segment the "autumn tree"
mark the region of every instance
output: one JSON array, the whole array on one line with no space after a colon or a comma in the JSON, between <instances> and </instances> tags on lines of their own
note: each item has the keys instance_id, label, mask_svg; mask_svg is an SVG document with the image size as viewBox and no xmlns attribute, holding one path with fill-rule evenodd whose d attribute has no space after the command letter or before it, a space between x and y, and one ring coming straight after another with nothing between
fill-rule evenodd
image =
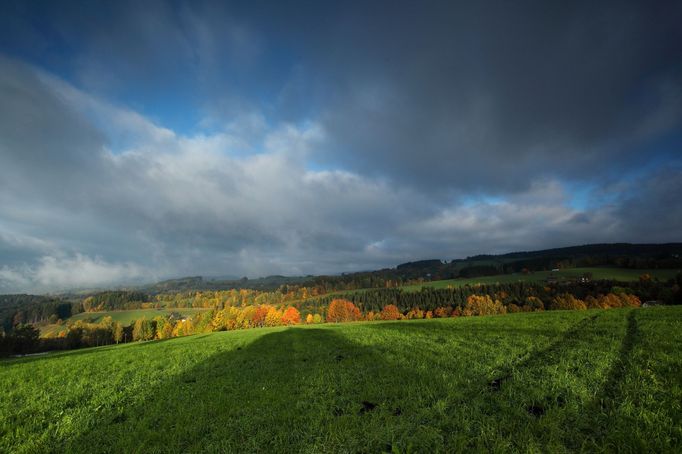
<instances>
[{"instance_id":1,"label":"autumn tree","mask_svg":"<svg viewBox=\"0 0 682 454\"><path fill-rule=\"evenodd\" d=\"M117 344L123 341L124 339L124 330L123 326L119 321L118 323L117 321L113 323L112 334L114 342Z\"/></svg>"},{"instance_id":2,"label":"autumn tree","mask_svg":"<svg viewBox=\"0 0 682 454\"><path fill-rule=\"evenodd\" d=\"M333 323L342 322L355 321L360 320L362 316L359 309L350 301L342 299L335 299L330 302L327 312L326 320Z\"/></svg>"},{"instance_id":3,"label":"autumn tree","mask_svg":"<svg viewBox=\"0 0 682 454\"><path fill-rule=\"evenodd\" d=\"M397 307L393 304L389 304L384 307L381 312L381 320L398 320L402 314L400 312Z\"/></svg>"},{"instance_id":4,"label":"autumn tree","mask_svg":"<svg viewBox=\"0 0 682 454\"><path fill-rule=\"evenodd\" d=\"M525 300L523 308L525 310L536 311L544 311L545 307L541 299L536 296L528 296Z\"/></svg>"},{"instance_id":5,"label":"autumn tree","mask_svg":"<svg viewBox=\"0 0 682 454\"><path fill-rule=\"evenodd\" d=\"M407 320L408 319L420 319L424 318L424 312L417 307L413 307L415 308L410 309L406 315Z\"/></svg>"},{"instance_id":6,"label":"autumn tree","mask_svg":"<svg viewBox=\"0 0 682 454\"><path fill-rule=\"evenodd\" d=\"M159 316L154 318L156 325L156 339L167 339L172 337L173 333L174 324L172 320L167 317L163 317Z\"/></svg>"},{"instance_id":7,"label":"autumn tree","mask_svg":"<svg viewBox=\"0 0 682 454\"><path fill-rule=\"evenodd\" d=\"M488 295L470 295L467 299L467 301L463 311L463 315L468 316L488 315L503 314L507 312L506 309L499 300L494 300Z\"/></svg>"},{"instance_id":8,"label":"autumn tree","mask_svg":"<svg viewBox=\"0 0 682 454\"><path fill-rule=\"evenodd\" d=\"M452 311L452 309L448 307L437 307L434 311L433 313L435 318L445 318L449 317Z\"/></svg>"},{"instance_id":9,"label":"autumn tree","mask_svg":"<svg viewBox=\"0 0 682 454\"><path fill-rule=\"evenodd\" d=\"M373 321L380 320L381 318L381 313L375 313L374 311L370 311L366 314L365 319L368 321Z\"/></svg>"},{"instance_id":10,"label":"autumn tree","mask_svg":"<svg viewBox=\"0 0 682 454\"><path fill-rule=\"evenodd\" d=\"M577 298L573 295L569 293L564 293L553 297L551 304L551 309L556 310L586 310L587 308L585 302Z\"/></svg>"},{"instance_id":11,"label":"autumn tree","mask_svg":"<svg viewBox=\"0 0 682 454\"><path fill-rule=\"evenodd\" d=\"M133 340L138 341L142 340L143 341L150 340L154 339L155 335L155 324L152 320L146 319L144 316L143 318L136 320L133 329Z\"/></svg>"},{"instance_id":12,"label":"autumn tree","mask_svg":"<svg viewBox=\"0 0 682 454\"><path fill-rule=\"evenodd\" d=\"M300 316L300 312L295 307L291 306L284 311L281 319L283 324L290 325L299 324L301 320Z\"/></svg>"},{"instance_id":13,"label":"autumn tree","mask_svg":"<svg viewBox=\"0 0 682 454\"><path fill-rule=\"evenodd\" d=\"M283 315L281 311L271 306L269 308L265 318L265 326L271 327L278 326L282 324L282 317Z\"/></svg>"},{"instance_id":14,"label":"autumn tree","mask_svg":"<svg viewBox=\"0 0 682 454\"><path fill-rule=\"evenodd\" d=\"M253 319L253 326L260 327L265 326L265 320L268 313L270 307L266 305L262 305L255 309Z\"/></svg>"},{"instance_id":15,"label":"autumn tree","mask_svg":"<svg viewBox=\"0 0 682 454\"><path fill-rule=\"evenodd\" d=\"M639 298L635 295L624 293L623 292L620 296L622 302L624 307L639 307L641 306L641 302Z\"/></svg>"}]
</instances>

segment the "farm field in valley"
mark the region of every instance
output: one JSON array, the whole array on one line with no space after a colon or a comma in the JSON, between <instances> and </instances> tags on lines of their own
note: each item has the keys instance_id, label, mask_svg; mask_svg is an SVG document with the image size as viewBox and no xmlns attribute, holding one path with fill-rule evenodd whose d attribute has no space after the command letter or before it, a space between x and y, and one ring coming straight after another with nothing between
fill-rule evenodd
<instances>
[{"instance_id":1,"label":"farm field in valley","mask_svg":"<svg viewBox=\"0 0 682 454\"><path fill-rule=\"evenodd\" d=\"M89 321L95 323L101 322L104 317L111 317L113 321L116 321L124 325L128 325L132 323L136 320L144 317L148 319L152 319L157 316L164 316L173 313L190 316L209 309L200 308L163 308L159 309L146 309L124 310L109 311L89 312L82 312L68 318L69 323L79 320ZM66 329L66 325L49 324L40 327L42 336L52 335Z\"/></svg>"},{"instance_id":2,"label":"farm field in valley","mask_svg":"<svg viewBox=\"0 0 682 454\"><path fill-rule=\"evenodd\" d=\"M682 307L529 313L482 317L299 326L212 333L174 339L48 354L0 361L0 452L172 452L261 451L344 452L494 450L562 452L575 450L680 451L682 442Z\"/></svg>"}]
</instances>

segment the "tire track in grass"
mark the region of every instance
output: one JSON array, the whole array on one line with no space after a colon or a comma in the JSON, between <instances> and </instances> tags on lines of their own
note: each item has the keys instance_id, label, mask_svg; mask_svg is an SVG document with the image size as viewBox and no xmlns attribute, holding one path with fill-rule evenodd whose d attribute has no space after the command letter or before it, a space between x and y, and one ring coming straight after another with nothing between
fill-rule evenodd
<instances>
[{"instance_id":1,"label":"tire track in grass","mask_svg":"<svg viewBox=\"0 0 682 454\"><path fill-rule=\"evenodd\" d=\"M639 333L635 310L634 309L629 312L627 319L628 323L625 336L623 338L620 351L618 357L610 369L601 391L596 399L596 403L603 409L613 406L615 397L619 394L619 386L625 377L632 362L631 354L635 345L638 341Z\"/></svg>"},{"instance_id":2,"label":"tire track in grass","mask_svg":"<svg viewBox=\"0 0 682 454\"><path fill-rule=\"evenodd\" d=\"M628 346L623 349L621 337L613 334L623 329L627 314L623 311L611 310L589 314L562 333L550 345L530 352L527 357L511 364L493 379L483 384L479 395L482 399L477 403L478 412L485 416L478 420L475 427L488 430L495 434L496 443L490 442L483 447L490 450L499 445L515 450L525 451L529 448L550 452L561 452L581 444L575 433L566 428L581 426L584 420L585 407L602 385L602 377L607 376L615 358L627 353Z\"/></svg>"},{"instance_id":3,"label":"tire track in grass","mask_svg":"<svg viewBox=\"0 0 682 454\"><path fill-rule=\"evenodd\" d=\"M531 349L511 363L500 369L496 374L485 377L467 393L468 397L464 403L473 407L469 413L472 418L467 430L469 439L466 449L495 451L500 448L523 451L537 449L549 452L562 451L563 442L560 437L565 430L562 424L566 419L566 408L576 403L570 401L575 393L571 390L572 383L563 381L566 375L574 375L577 382L585 381L584 373L592 374L592 369L586 368L579 358L586 345L596 336L601 336L600 325L608 326L609 321L605 316L605 310L594 313L587 313L540 348ZM546 414L549 409L557 407L560 411L554 411L548 422L555 427L548 427ZM493 435L480 444L482 432Z\"/></svg>"},{"instance_id":4,"label":"tire track in grass","mask_svg":"<svg viewBox=\"0 0 682 454\"><path fill-rule=\"evenodd\" d=\"M582 426L582 431L587 440L601 440L607 435L613 426L614 418L618 418L617 410L623 399L623 391L621 387L628 373L633 366L632 352L635 346L639 341L640 333L636 317L636 309L631 309L627 317L627 326L625 334L622 339L618 356L612 364L600 389L593 401L586 405L585 414L593 416L584 420Z\"/></svg>"},{"instance_id":5,"label":"tire track in grass","mask_svg":"<svg viewBox=\"0 0 682 454\"><path fill-rule=\"evenodd\" d=\"M497 374L497 377L488 381L488 389L493 392L500 391L503 383L513 378L513 373L518 370L531 368L540 365L546 365L549 360L562 349L566 349L569 344L574 343L579 336L580 332L583 331L597 320L603 314L600 312L584 318L579 321L570 328L559 335L557 339L544 348L539 350L532 350L521 360L512 364L505 368L501 374Z\"/></svg>"}]
</instances>

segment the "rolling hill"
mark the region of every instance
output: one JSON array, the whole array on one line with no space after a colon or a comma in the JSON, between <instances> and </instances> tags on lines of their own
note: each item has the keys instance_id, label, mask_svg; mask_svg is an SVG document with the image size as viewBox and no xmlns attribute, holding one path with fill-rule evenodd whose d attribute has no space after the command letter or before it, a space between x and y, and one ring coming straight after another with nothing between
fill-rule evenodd
<instances>
[{"instance_id":1,"label":"rolling hill","mask_svg":"<svg viewBox=\"0 0 682 454\"><path fill-rule=\"evenodd\" d=\"M305 452L544 451L607 451L618 445L637 451L673 452L682 449L682 334L682 307L664 308L550 312L471 318L340 324L211 333L168 340L89 349L2 361L0 408L0 451L7 452Z\"/></svg>"}]
</instances>

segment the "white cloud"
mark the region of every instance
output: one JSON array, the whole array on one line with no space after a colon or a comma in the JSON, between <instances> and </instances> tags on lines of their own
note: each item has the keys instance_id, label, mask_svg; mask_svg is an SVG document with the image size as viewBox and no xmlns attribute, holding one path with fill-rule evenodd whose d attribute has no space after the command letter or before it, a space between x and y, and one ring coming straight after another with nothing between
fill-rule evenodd
<instances>
[{"instance_id":1,"label":"white cloud","mask_svg":"<svg viewBox=\"0 0 682 454\"><path fill-rule=\"evenodd\" d=\"M25 266L14 268L5 266L0 269L0 289L7 291L19 291L27 289L34 291L53 291L83 288L93 288L125 282L130 283L139 283L155 279L155 275L148 270L133 263L112 263L97 257L93 258L80 254L76 254L72 256L42 256L35 266Z\"/></svg>"}]
</instances>

